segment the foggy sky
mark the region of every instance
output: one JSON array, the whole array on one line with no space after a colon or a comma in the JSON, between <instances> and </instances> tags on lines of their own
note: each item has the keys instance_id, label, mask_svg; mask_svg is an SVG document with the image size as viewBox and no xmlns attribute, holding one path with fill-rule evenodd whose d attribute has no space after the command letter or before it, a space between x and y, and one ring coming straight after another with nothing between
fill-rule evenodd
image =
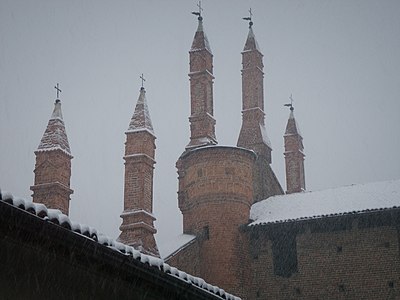
<instances>
[{"instance_id":1,"label":"foggy sky","mask_svg":"<svg viewBox=\"0 0 400 300\"><path fill-rule=\"evenodd\" d=\"M157 140L154 191L154 213L157 218L157 239L161 251L166 241L181 232L181 215L177 205L177 178L175 163L189 141L189 122L190 106L188 73L189 69L188 53L197 25L196 17L189 13L196 9L196 1L121 1L75 0L34 1L0 0L0 188L31 200L29 187L33 184L34 155L52 112L56 93L54 85L60 83L63 115L73 156L71 186L74 191L70 207L71 220L88 224L113 237L118 237L121 220L119 216L123 209L123 159L125 134L139 94L140 74L144 73L147 100ZM285 190L283 147L283 136L289 112L283 105L293 93L296 118L303 136L306 156L305 165L307 190L317 190L346 185L400 178L399 150L400 146L400 1L338 0L215 1L203 0L204 27L214 55L214 107L217 139L221 145L235 145L241 125L241 54L248 32L248 24L240 18L247 16L249 7L253 10L254 32L264 57L264 88L267 131L273 147L273 168Z\"/></svg>"}]
</instances>

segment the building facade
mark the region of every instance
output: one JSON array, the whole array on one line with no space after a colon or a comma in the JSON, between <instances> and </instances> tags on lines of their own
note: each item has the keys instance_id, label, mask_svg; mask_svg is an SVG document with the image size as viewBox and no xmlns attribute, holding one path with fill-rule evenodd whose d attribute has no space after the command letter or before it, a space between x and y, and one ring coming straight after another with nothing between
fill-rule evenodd
<instances>
[{"instance_id":1,"label":"building facade","mask_svg":"<svg viewBox=\"0 0 400 300\"><path fill-rule=\"evenodd\" d=\"M183 216L183 234L187 240L163 259L171 265L205 280L245 299L400 299L400 181L320 192L306 192L303 138L296 120L292 103L284 134L286 173L286 194L272 169L272 147L267 135L264 104L264 75L263 55L256 39L250 18L249 30L242 53L242 123L236 146L219 146L215 133L216 122L213 112L213 57L200 12L198 16L198 24L189 54L189 71L191 110L189 119L190 127L190 140L176 163L178 178L178 204ZM159 257L155 234L153 207L153 173L155 162L155 136L146 102L145 91L142 87L126 136L125 150L124 207L119 241L150 255ZM70 166L71 155L60 110L60 103L56 101L56 107L36 154L35 183L32 187L34 202L40 202L68 213ZM46 199L58 199L55 203Z\"/></svg>"}]
</instances>

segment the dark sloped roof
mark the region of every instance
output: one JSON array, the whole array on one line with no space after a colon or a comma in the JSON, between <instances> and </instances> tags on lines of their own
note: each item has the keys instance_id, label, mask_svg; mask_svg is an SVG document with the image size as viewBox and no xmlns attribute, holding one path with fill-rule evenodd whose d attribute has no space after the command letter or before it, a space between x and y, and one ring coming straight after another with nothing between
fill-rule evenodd
<instances>
[{"instance_id":1,"label":"dark sloped roof","mask_svg":"<svg viewBox=\"0 0 400 300\"><path fill-rule=\"evenodd\" d=\"M83 236L92 241L115 251L117 255L123 255L128 256L139 262L145 266L149 266L154 268L154 272L161 272L178 280L174 285L179 284L180 281L184 282L186 288L199 289L199 292L205 292L213 295L216 299L239 300L241 299L224 291L224 290L207 283L201 278L193 276L167 264L161 259L144 254L130 246L120 243L113 239L99 232L95 228L82 224L76 223L70 220L68 216L55 209L48 209L45 205L31 202L20 198L13 197L11 193L0 191L0 205L11 205L15 208L24 213L46 221L47 226L60 226L71 233L79 236Z\"/></svg>"}]
</instances>

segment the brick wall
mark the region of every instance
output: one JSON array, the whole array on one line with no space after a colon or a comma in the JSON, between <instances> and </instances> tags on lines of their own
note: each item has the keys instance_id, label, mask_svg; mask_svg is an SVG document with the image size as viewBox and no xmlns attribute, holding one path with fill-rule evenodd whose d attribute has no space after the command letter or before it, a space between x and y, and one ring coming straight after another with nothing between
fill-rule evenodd
<instances>
[{"instance_id":1,"label":"brick wall","mask_svg":"<svg viewBox=\"0 0 400 300\"><path fill-rule=\"evenodd\" d=\"M49 208L61 210L63 213L68 215L69 211L69 206L70 196L73 192L70 188L71 166L71 156L66 154L62 150L56 149L58 150L40 151L35 152L36 156L36 163L34 172L35 174L34 185L30 187L33 192L33 201L37 203L43 203Z\"/></svg>"},{"instance_id":2,"label":"brick wall","mask_svg":"<svg viewBox=\"0 0 400 300\"><path fill-rule=\"evenodd\" d=\"M385 221L378 225L369 223L368 226L361 225L361 220L354 218L344 225L343 220L337 221L344 226L333 227L324 225L324 221L314 221L321 223L317 225L298 225L286 231L275 228L266 228L248 233L250 242L249 257L251 263L247 267L253 270L252 277L245 299L393 299L400 299L400 284L399 233L395 226ZM278 260L274 251L277 239L290 239L285 235L296 230L294 248L281 252L288 257L290 252L294 253L297 259L295 271L287 276L276 276ZM281 237L276 236L279 232Z\"/></svg>"},{"instance_id":3,"label":"brick wall","mask_svg":"<svg viewBox=\"0 0 400 300\"><path fill-rule=\"evenodd\" d=\"M183 154L177 163L179 178L179 206L183 215L183 233L196 235L199 249L197 253L200 263L198 267L190 270L207 281L221 287L230 292L237 293L237 288L242 286L242 276L236 276L242 267L237 263L237 259L242 251L242 243L239 243L240 225L247 222L249 218L249 211L253 198L252 186L253 182L253 172L255 157L254 153L244 149L233 147L223 147L216 146L197 149ZM177 267L184 269L188 267L184 260L176 258Z\"/></svg>"}]
</instances>

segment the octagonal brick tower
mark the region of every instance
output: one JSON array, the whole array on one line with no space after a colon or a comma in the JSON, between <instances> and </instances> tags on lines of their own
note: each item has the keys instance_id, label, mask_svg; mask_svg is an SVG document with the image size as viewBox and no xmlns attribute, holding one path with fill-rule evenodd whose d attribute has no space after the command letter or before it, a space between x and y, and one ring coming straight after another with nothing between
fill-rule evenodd
<instances>
[{"instance_id":1,"label":"octagonal brick tower","mask_svg":"<svg viewBox=\"0 0 400 300\"><path fill-rule=\"evenodd\" d=\"M263 67L263 55L259 47L252 28L254 22L250 21L249 31L242 54L242 124L237 144L237 146L252 150L257 154L257 158L254 175L254 202L262 200L274 195L283 194L283 190L270 165L272 161L271 153L272 149L271 144L266 132L265 123L264 100L264 89L263 80L264 76Z\"/></svg>"},{"instance_id":2,"label":"octagonal brick tower","mask_svg":"<svg viewBox=\"0 0 400 300\"><path fill-rule=\"evenodd\" d=\"M61 109L61 101L56 98L53 112L47 126L37 150L34 152L36 156L35 173L34 185L29 188L33 191L33 202L45 204L49 208L61 210L64 214L69 215L69 208L70 196L74 191L70 188L71 166L71 160L73 157L71 153Z\"/></svg>"},{"instance_id":3,"label":"octagonal brick tower","mask_svg":"<svg viewBox=\"0 0 400 300\"><path fill-rule=\"evenodd\" d=\"M212 103L212 56L203 30L202 19L199 16L199 24L190 53L190 79L192 115L189 119L191 123L191 142L176 163L178 174L179 185L178 190L178 204L183 216L183 233L196 236L198 251L196 255L200 262L196 268L190 270L194 275L203 277L206 281L221 287L230 292L240 294L240 289L245 286L241 274L238 258L244 256L242 237L240 226L248 222L250 214L250 208L253 202L253 173L256 156L254 152L243 148L215 145L214 126L215 122L211 114L213 110ZM177 268L187 268L178 263Z\"/></svg>"},{"instance_id":4,"label":"octagonal brick tower","mask_svg":"<svg viewBox=\"0 0 400 300\"><path fill-rule=\"evenodd\" d=\"M304 159L305 155L304 152L303 139L301 135L299 127L296 120L294 116L294 108L291 104L290 109L290 113L285 132L284 137L284 144L285 150L284 154L285 158L286 174L286 180L287 192L288 194L293 193L305 191L305 182Z\"/></svg>"},{"instance_id":5,"label":"octagonal brick tower","mask_svg":"<svg viewBox=\"0 0 400 300\"><path fill-rule=\"evenodd\" d=\"M203 19L200 15L198 18L198 25L189 54L190 58L190 71L189 75L190 79L191 113L189 118L191 135L189 144L186 147L186 149L191 149L202 146L217 144L215 133L215 120L213 116L213 57L209 42L203 28Z\"/></svg>"},{"instance_id":6,"label":"octagonal brick tower","mask_svg":"<svg viewBox=\"0 0 400 300\"><path fill-rule=\"evenodd\" d=\"M121 233L118 240L126 244L132 246L147 254L154 256L159 257L159 253L154 236L156 232L154 225L155 218L152 213L153 207L153 175L155 160L155 137L145 96L146 90L142 87L140 93L130 124L126 133L125 154L124 158L125 162L124 206L124 210L121 216L123 221L120 227Z\"/></svg>"}]
</instances>

